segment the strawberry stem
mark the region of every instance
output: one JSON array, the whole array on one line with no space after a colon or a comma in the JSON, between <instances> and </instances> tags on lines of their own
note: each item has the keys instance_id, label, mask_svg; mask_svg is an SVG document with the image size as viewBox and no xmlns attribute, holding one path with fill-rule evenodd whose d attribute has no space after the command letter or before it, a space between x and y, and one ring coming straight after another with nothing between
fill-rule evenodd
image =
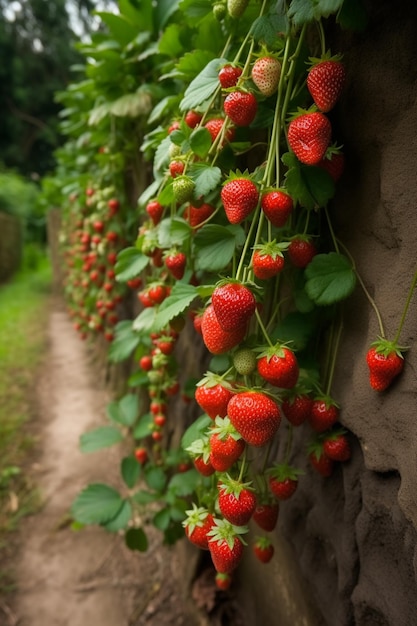
<instances>
[{"instance_id":1,"label":"strawberry stem","mask_svg":"<svg viewBox=\"0 0 417 626\"><path fill-rule=\"evenodd\" d=\"M406 318L411 301L417 282L417 269L415 272L408 292L406 301L398 328L394 338L394 344L398 343L401 332Z\"/></svg>"},{"instance_id":2,"label":"strawberry stem","mask_svg":"<svg viewBox=\"0 0 417 626\"><path fill-rule=\"evenodd\" d=\"M293 428L292 424L288 424L288 435L284 459L284 464L288 465L288 463L291 451L293 439Z\"/></svg>"},{"instance_id":3,"label":"strawberry stem","mask_svg":"<svg viewBox=\"0 0 417 626\"><path fill-rule=\"evenodd\" d=\"M332 356L330 364L330 368L329 373L327 379L326 392L326 396L329 396L332 385L334 374L337 356L339 346L343 327L343 321L340 315L339 321L334 340L332 340ZM334 326L332 329L332 335L334 330Z\"/></svg>"},{"instance_id":4,"label":"strawberry stem","mask_svg":"<svg viewBox=\"0 0 417 626\"><path fill-rule=\"evenodd\" d=\"M257 308L255 311L256 318L263 335L270 347L274 347L264 325L258 310Z\"/></svg>"},{"instance_id":5,"label":"strawberry stem","mask_svg":"<svg viewBox=\"0 0 417 626\"><path fill-rule=\"evenodd\" d=\"M321 50L321 55L325 57L326 50L325 39L325 35L323 25L321 20L317 20L317 25L319 33L320 42Z\"/></svg>"}]
</instances>

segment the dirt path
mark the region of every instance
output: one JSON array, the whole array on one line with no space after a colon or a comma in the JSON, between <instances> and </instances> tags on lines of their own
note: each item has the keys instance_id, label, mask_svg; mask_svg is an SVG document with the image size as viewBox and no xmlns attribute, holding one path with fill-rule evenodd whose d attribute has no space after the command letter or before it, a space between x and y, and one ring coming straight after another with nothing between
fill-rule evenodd
<instances>
[{"instance_id":1,"label":"dirt path","mask_svg":"<svg viewBox=\"0 0 417 626\"><path fill-rule=\"evenodd\" d=\"M85 346L77 337L65 311L55 306L49 321L49 354L38 385L39 422L38 426L40 458L33 468L34 477L40 488L44 502L42 510L23 524L22 544L17 564L18 590L11 615L6 623L21 626L123 626L192 624L175 585L175 554L160 547L159 537L154 538L146 555L132 553L124 547L123 539L95 527L74 533L67 523L70 504L79 491L89 482L112 481L112 474L117 466L116 451L112 449L85 456L78 451L79 434L102 423L104 407L108 399L102 382L91 374Z\"/></svg>"}]
</instances>

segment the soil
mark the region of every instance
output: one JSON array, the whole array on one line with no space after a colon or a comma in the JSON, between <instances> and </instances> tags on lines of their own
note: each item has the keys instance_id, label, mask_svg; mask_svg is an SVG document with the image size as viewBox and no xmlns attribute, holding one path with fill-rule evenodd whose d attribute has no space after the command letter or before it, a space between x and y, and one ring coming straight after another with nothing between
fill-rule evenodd
<instances>
[{"instance_id":1,"label":"soil","mask_svg":"<svg viewBox=\"0 0 417 626\"><path fill-rule=\"evenodd\" d=\"M36 414L37 454L30 471L41 492L43 504L39 512L24 521L13 563L17 582L17 590L11 602L0 603L0 626L161 626L223 624L239 624L241 620L227 617L233 604L227 595L220 598L215 588L212 572L197 565L199 558L194 551L188 555L190 566L188 575L180 573L186 547L174 548L162 545L160 536L152 527L147 530L150 545L147 553L133 553L126 548L122 537L107 532L98 526L73 531L69 511L72 501L88 482L114 483L119 451L112 449L85 455L79 451L78 442L81 434L103 423L104 409L110 397L103 378L92 365L86 345L79 340L63 307L57 303L51 310L48 324L49 346L36 387ZM193 578L189 573L200 569L200 574Z\"/></svg>"}]
</instances>

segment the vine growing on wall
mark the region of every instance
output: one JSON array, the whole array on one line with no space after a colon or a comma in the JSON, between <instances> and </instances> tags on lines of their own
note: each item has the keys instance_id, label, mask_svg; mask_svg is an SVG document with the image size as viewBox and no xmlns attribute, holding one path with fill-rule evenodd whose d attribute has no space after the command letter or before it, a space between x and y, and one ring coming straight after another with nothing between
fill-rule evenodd
<instances>
[{"instance_id":1,"label":"vine growing on wall","mask_svg":"<svg viewBox=\"0 0 417 626\"><path fill-rule=\"evenodd\" d=\"M342 142L335 135L332 120L347 79L341 53L329 49L325 34L329 28L363 28L364 14L360 2L349 0L263 0L194 1L141 3L139 8L120 0L120 15L100 13L110 32L85 47L84 53L95 60L86 69L87 79L61 96L67 107L67 133L74 136L65 153L68 198L64 238L67 243L67 296L77 327L83 335L105 333L114 363L132 357L137 367L130 377L128 393L108 405L109 424L84 435L80 447L87 452L128 440L131 449L120 465L125 491L103 484L88 485L77 497L71 509L78 524L98 523L111 531L122 531L130 548L144 551L148 545L144 521L150 516L169 544L183 536L210 552L220 587L227 586L248 542L264 563L274 554L270 534L277 524L279 504L292 496L306 468L294 465L294 429L305 429L305 454L312 471L329 478L335 464L350 459L349 435L342 426L342 411L332 390L343 320L343 303L361 281L351 257L335 233L332 222L332 201L345 164ZM403 349L398 345L400 331L391 343L382 336L368 357L381 368L369 379L374 389L384 390L403 368ZM178 337L189 326L210 357L208 369L181 389ZM179 448L170 446L170 398L178 393L197 404L202 413L183 433ZM139 315L119 322L114 311L132 293L137 295ZM129 206L132 181L145 180L135 207ZM74 145L89 149L91 158L74 157ZM84 102L81 122L77 102Z\"/></svg>"}]
</instances>

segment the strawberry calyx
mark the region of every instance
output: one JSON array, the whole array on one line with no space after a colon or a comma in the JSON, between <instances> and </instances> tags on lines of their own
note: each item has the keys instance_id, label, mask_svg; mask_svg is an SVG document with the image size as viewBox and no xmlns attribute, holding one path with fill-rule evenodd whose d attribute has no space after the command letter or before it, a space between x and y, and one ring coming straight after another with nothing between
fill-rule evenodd
<instances>
[{"instance_id":1,"label":"strawberry calyx","mask_svg":"<svg viewBox=\"0 0 417 626\"><path fill-rule=\"evenodd\" d=\"M209 539L209 543L214 542L223 543L225 541L231 551L232 550L237 537L244 545L247 545L245 540L241 536L249 531L248 526L236 526L224 519L214 518L212 528L208 531L207 535Z\"/></svg>"},{"instance_id":2,"label":"strawberry calyx","mask_svg":"<svg viewBox=\"0 0 417 626\"><path fill-rule=\"evenodd\" d=\"M214 426L210 428L210 434L216 434L220 440L225 440L228 436L233 437L232 438L237 441L243 438L241 436L231 422L228 416L222 418L217 415L214 421Z\"/></svg>"},{"instance_id":3,"label":"strawberry calyx","mask_svg":"<svg viewBox=\"0 0 417 626\"><path fill-rule=\"evenodd\" d=\"M233 382L224 375L226 374L220 375L210 371L207 371L202 378L196 385L198 387L205 386L203 387L211 388L219 385L233 392L234 388Z\"/></svg>"},{"instance_id":4,"label":"strawberry calyx","mask_svg":"<svg viewBox=\"0 0 417 626\"><path fill-rule=\"evenodd\" d=\"M186 510L185 512L187 516L182 522L183 527L188 529L189 533L192 534L196 527L202 527L207 518L210 514L209 510L204 507L199 507L194 503L192 503L192 509Z\"/></svg>"},{"instance_id":5,"label":"strawberry calyx","mask_svg":"<svg viewBox=\"0 0 417 626\"><path fill-rule=\"evenodd\" d=\"M208 436L204 436L200 438L193 441L192 444L185 449L189 454L195 458L198 457L202 457L204 462L207 463L209 460L210 454L211 448L210 450L209 438Z\"/></svg>"},{"instance_id":6,"label":"strawberry calyx","mask_svg":"<svg viewBox=\"0 0 417 626\"><path fill-rule=\"evenodd\" d=\"M394 353L401 358L405 358L402 353L409 348L405 346L401 346L395 341L391 341L381 337L378 337L378 339L371 343L370 346L375 349L375 352L382 355L386 357Z\"/></svg>"},{"instance_id":7,"label":"strawberry calyx","mask_svg":"<svg viewBox=\"0 0 417 626\"><path fill-rule=\"evenodd\" d=\"M260 244L253 246L253 250L257 250L260 254L265 255L271 256L274 260L278 257L284 257L283 252L288 249L290 243L285 241L277 243L275 239L268 242L264 242Z\"/></svg>"},{"instance_id":8,"label":"strawberry calyx","mask_svg":"<svg viewBox=\"0 0 417 626\"><path fill-rule=\"evenodd\" d=\"M218 485L218 490L227 495L232 494L238 500L240 495L243 491L254 491L254 489L251 482L247 482L245 483L233 478L228 474L222 475L221 480Z\"/></svg>"},{"instance_id":9,"label":"strawberry calyx","mask_svg":"<svg viewBox=\"0 0 417 626\"><path fill-rule=\"evenodd\" d=\"M234 170L236 171L231 170L230 169L229 174L222 184L222 186L224 186L229 182L238 179L245 179L249 180L255 184L256 186L256 182L253 179L253 175L249 173L247 169L242 172L238 169Z\"/></svg>"},{"instance_id":10,"label":"strawberry calyx","mask_svg":"<svg viewBox=\"0 0 417 626\"><path fill-rule=\"evenodd\" d=\"M343 58L343 54L339 53L332 55L331 50L327 50L321 57L309 57L307 63L310 69L316 65L325 61L328 61L341 62Z\"/></svg>"},{"instance_id":11,"label":"strawberry calyx","mask_svg":"<svg viewBox=\"0 0 417 626\"><path fill-rule=\"evenodd\" d=\"M315 104L313 104L307 109L301 107L297 107L297 110L288 114L287 117L287 122L293 121L294 120L304 115L306 115L314 113L319 113L325 117L324 113L321 112Z\"/></svg>"},{"instance_id":12,"label":"strawberry calyx","mask_svg":"<svg viewBox=\"0 0 417 626\"><path fill-rule=\"evenodd\" d=\"M255 348L255 351L258 352L257 358L260 359L266 357L268 363L274 356L281 358L285 358L286 354L286 350L294 351L290 346L291 342L281 343L283 342L278 342L272 346L265 347Z\"/></svg>"},{"instance_id":13,"label":"strawberry calyx","mask_svg":"<svg viewBox=\"0 0 417 626\"><path fill-rule=\"evenodd\" d=\"M256 536L254 545L259 548L259 549L264 550L268 549L272 544L271 540L268 537L264 536Z\"/></svg>"},{"instance_id":14,"label":"strawberry calyx","mask_svg":"<svg viewBox=\"0 0 417 626\"><path fill-rule=\"evenodd\" d=\"M284 463L280 464L275 464L270 468L266 472L267 476L275 479L281 482L288 479L292 480L297 481L299 476L305 474L302 470Z\"/></svg>"}]
</instances>

